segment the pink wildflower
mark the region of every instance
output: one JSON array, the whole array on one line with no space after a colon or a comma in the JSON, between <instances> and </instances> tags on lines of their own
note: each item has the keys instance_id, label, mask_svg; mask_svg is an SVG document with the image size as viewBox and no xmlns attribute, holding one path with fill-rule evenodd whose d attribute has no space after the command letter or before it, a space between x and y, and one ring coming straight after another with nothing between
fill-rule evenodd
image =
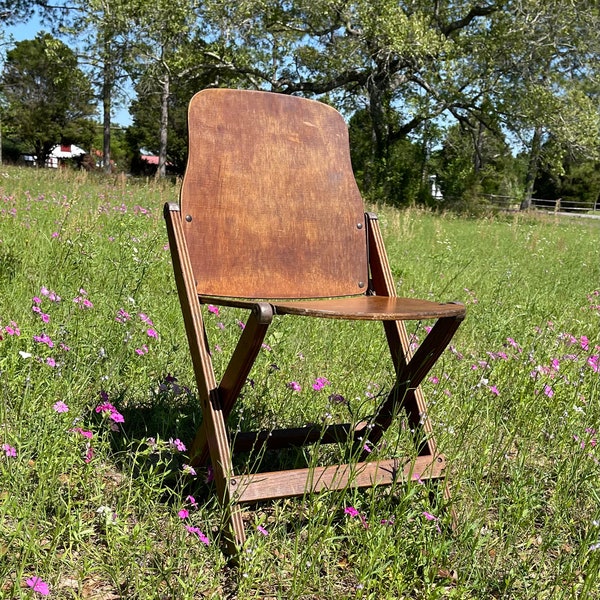
<instances>
[{"instance_id":1,"label":"pink wildflower","mask_svg":"<svg viewBox=\"0 0 600 600\"><path fill-rule=\"evenodd\" d=\"M354 507L353 506L349 506L345 508L344 513L349 515L354 518L355 517L359 515L359 511Z\"/></svg>"},{"instance_id":2,"label":"pink wildflower","mask_svg":"<svg viewBox=\"0 0 600 600\"><path fill-rule=\"evenodd\" d=\"M551 398L554 396L554 392L551 386L547 385L545 385L544 390L543 390L545 395L550 398Z\"/></svg>"},{"instance_id":3,"label":"pink wildflower","mask_svg":"<svg viewBox=\"0 0 600 600\"><path fill-rule=\"evenodd\" d=\"M219 308L216 306L209 304L207 307L209 312L217 316L219 316Z\"/></svg>"},{"instance_id":4,"label":"pink wildflower","mask_svg":"<svg viewBox=\"0 0 600 600\"><path fill-rule=\"evenodd\" d=\"M184 452L186 451L186 447L184 443L178 438L174 440L171 438L168 443L178 451L180 452Z\"/></svg>"},{"instance_id":5,"label":"pink wildflower","mask_svg":"<svg viewBox=\"0 0 600 600\"><path fill-rule=\"evenodd\" d=\"M181 509L178 513L179 518L184 519L186 519L189 515L189 511L186 509Z\"/></svg>"},{"instance_id":6,"label":"pink wildflower","mask_svg":"<svg viewBox=\"0 0 600 600\"><path fill-rule=\"evenodd\" d=\"M31 577L26 580L26 584L35 592L39 593L40 595L45 596L49 595L49 589L48 584L38 577Z\"/></svg>"},{"instance_id":7,"label":"pink wildflower","mask_svg":"<svg viewBox=\"0 0 600 600\"><path fill-rule=\"evenodd\" d=\"M67 404L62 401L57 401L53 406L53 410L58 413L65 413L69 411L69 408Z\"/></svg>"},{"instance_id":8,"label":"pink wildflower","mask_svg":"<svg viewBox=\"0 0 600 600\"><path fill-rule=\"evenodd\" d=\"M152 328L149 328L146 332L149 337L157 339L158 338L158 334L156 330Z\"/></svg>"},{"instance_id":9,"label":"pink wildflower","mask_svg":"<svg viewBox=\"0 0 600 600\"><path fill-rule=\"evenodd\" d=\"M315 379L315 381L312 385L312 387L315 391L319 391L323 389L326 385L330 385L330 383L327 379L323 377L318 377L320 378Z\"/></svg>"},{"instance_id":10,"label":"pink wildflower","mask_svg":"<svg viewBox=\"0 0 600 600\"><path fill-rule=\"evenodd\" d=\"M210 542L207 536L197 527L186 525L185 527L188 532L197 535L200 541L204 544L208 546Z\"/></svg>"},{"instance_id":11,"label":"pink wildflower","mask_svg":"<svg viewBox=\"0 0 600 600\"><path fill-rule=\"evenodd\" d=\"M262 526L260 525L257 526L257 531L263 535L264 536L265 536L269 535L268 531Z\"/></svg>"},{"instance_id":12,"label":"pink wildflower","mask_svg":"<svg viewBox=\"0 0 600 600\"><path fill-rule=\"evenodd\" d=\"M295 381L294 381L287 383L287 387L293 390L298 392L301 391L301 387L299 383Z\"/></svg>"},{"instance_id":13,"label":"pink wildflower","mask_svg":"<svg viewBox=\"0 0 600 600\"><path fill-rule=\"evenodd\" d=\"M16 458L17 455L16 448L6 443L4 443L1 448L5 453L6 457L11 458Z\"/></svg>"}]
</instances>

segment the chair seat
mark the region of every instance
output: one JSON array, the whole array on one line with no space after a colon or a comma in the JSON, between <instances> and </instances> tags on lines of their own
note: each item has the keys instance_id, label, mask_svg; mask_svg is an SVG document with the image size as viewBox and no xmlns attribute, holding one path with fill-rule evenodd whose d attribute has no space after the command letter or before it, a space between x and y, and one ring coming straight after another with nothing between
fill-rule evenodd
<instances>
[{"instance_id":1,"label":"chair seat","mask_svg":"<svg viewBox=\"0 0 600 600\"><path fill-rule=\"evenodd\" d=\"M436 319L446 317L461 317L465 315L465 306L459 303L438 303L426 300L385 296L367 296L366 295L329 299L320 299L289 301L267 301L273 308L275 314L281 315L285 314L333 319L386 321ZM251 309L258 301L252 300L200 296L201 303Z\"/></svg>"}]
</instances>

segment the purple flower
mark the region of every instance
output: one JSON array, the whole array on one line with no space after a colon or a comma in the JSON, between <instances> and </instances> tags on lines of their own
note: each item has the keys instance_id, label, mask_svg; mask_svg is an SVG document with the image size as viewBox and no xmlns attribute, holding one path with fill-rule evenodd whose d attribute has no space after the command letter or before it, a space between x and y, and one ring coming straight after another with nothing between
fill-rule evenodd
<instances>
[{"instance_id":1,"label":"purple flower","mask_svg":"<svg viewBox=\"0 0 600 600\"><path fill-rule=\"evenodd\" d=\"M547 385L545 385L544 390L543 390L545 395L550 398L552 398L554 394L554 392L551 386Z\"/></svg>"},{"instance_id":2,"label":"purple flower","mask_svg":"<svg viewBox=\"0 0 600 600\"><path fill-rule=\"evenodd\" d=\"M51 367L55 367L56 365L55 359L51 357L47 357L46 362L47 365Z\"/></svg>"},{"instance_id":3,"label":"purple flower","mask_svg":"<svg viewBox=\"0 0 600 600\"><path fill-rule=\"evenodd\" d=\"M210 542L207 536L197 527L186 525L185 527L188 532L197 535L201 542L206 545L209 546Z\"/></svg>"},{"instance_id":4,"label":"purple flower","mask_svg":"<svg viewBox=\"0 0 600 600\"><path fill-rule=\"evenodd\" d=\"M38 577L31 577L26 580L26 584L35 592L39 593L40 595L45 596L49 595L49 589L48 584Z\"/></svg>"},{"instance_id":5,"label":"purple flower","mask_svg":"<svg viewBox=\"0 0 600 600\"><path fill-rule=\"evenodd\" d=\"M326 378L320 377L315 379L315 381L312 385L312 387L315 391L319 391L323 389L326 385L330 385L330 383Z\"/></svg>"},{"instance_id":6,"label":"purple flower","mask_svg":"<svg viewBox=\"0 0 600 600\"><path fill-rule=\"evenodd\" d=\"M54 411L58 413L65 413L69 411L69 408L67 404L62 401L57 401L53 406Z\"/></svg>"},{"instance_id":7,"label":"purple flower","mask_svg":"<svg viewBox=\"0 0 600 600\"><path fill-rule=\"evenodd\" d=\"M489 389L491 393L497 396L501 394L500 393L498 389L495 385L491 385L493 386L489 386Z\"/></svg>"},{"instance_id":8,"label":"purple flower","mask_svg":"<svg viewBox=\"0 0 600 600\"><path fill-rule=\"evenodd\" d=\"M184 452L186 451L186 447L182 441L178 438L174 440L171 438L169 441L170 445L180 452Z\"/></svg>"},{"instance_id":9,"label":"purple flower","mask_svg":"<svg viewBox=\"0 0 600 600\"><path fill-rule=\"evenodd\" d=\"M287 383L287 387L293 390L298 392L301 391L301 387L299 383L295 381L294 381Z\"/></svg>"},{"instance_id":10,"label":"purple flower","mask_svg":"<svg viewBox=\"0 0 600 600\"><path fill-rule=\"evenodd\" d=\"M178 513L179 518L184 519L186 519L189 515L189 511L186 509L181 509Z\"/></svg>"},{"instance_id":11,"label":"purple flower","mask_svg":"<svg viewBox=\"0 0 600 600\"><path fill-rule=\"evenodd\" d=\"M198 504L194 497L190 495L189 494L186 498L186 501L190 503L190 505L197 509L198 505Z\"/></svg>"},{"instance_id":12,"label":"purple flower","mask_svg":"<svg viewBox=\"0 0 600 600\"><path fill-rule=\"evenodd\" d=\"M355 517L359 515L359 511L354 507L353 506L349 506L345 508L344 513L349 515L354 518Z\"/></svg>"},{"instance_id":13,"label":"purple flower","mask_svg":"<svg viewBox=\"0 0 600 600\"><path fill-rule=\"evenodd\" d=\"M158 334L156 330L152 328L149 328L146 333L149 337L157 339L158 338Z\"/></svg>"},{"instance_id":14,"label":"purple flower","mask_svg":"<svg viewBox=\"0 0 600 600\"><path fill-rule=\"evenodd\" d=\"M6 443L4 443L1 448L5 453L6 457L11 458L16 458L17 455L16 448Z\"/></svg>"},{"instance_id":15,"label":"purple flower","mask_svg":"<svg viewBox=\"0 0 600 600\"><path fill-rule=\"evenodd\" d=\"M265 536L269 535L268 531L262 526L260 525L257 526L257 531L263 535L264 536Z\"/></svg>"},{"instance_id":16,"label":"purple flower","mask_svg":"<svg viewBox=\"0 0 600 600\"><path fill-rule=\"evenodd\" d=\"M188 464L184 464L182 467L183 472L190 475L194 476L197 474L195 470L192 466Z\"/></svg>"},{"instance_id":17,"label":"purple flower","mask_svg":"<svg viewBox=\"0 0 600 600\"><path fill-rule=\"evenodd\" d=\"M207 307L209 312L210 312L217 316L219 315L219 308L213 305L209 304Z\"/></svg>"}]
</instances>

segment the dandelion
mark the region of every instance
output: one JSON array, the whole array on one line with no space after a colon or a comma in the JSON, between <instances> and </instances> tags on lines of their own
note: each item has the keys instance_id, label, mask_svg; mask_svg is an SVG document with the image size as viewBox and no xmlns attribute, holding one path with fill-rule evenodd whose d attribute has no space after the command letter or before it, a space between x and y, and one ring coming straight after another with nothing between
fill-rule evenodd
<instances>
[{"instance_id":1,"label":"dandelion","mask_svg":"<svg viewBox=\"0 0 600 600\"><path fill-rule=\"evenodd\" d=\"M16 448L6 443L5 443L1 445L2 451L4 451L7 458L16 458L17 454Z\"/></svg>"},{"instance_id":2,"label":"dandelion","mask_svg":"<svg viewBox=\"0 0 600 600\"><path fill-rule=\"evenodd\" d=\"M69 407L68 406L65 402L61 401L57 401L53 406L53 410L58 413L65 413L69 411Z\"/></svg>"},{"instance_id":3,"label":"dandelion","mask_svg":"<svg viewBox=\"0 0 600 600\"><path fill-rule=\"evenodd\" d=\"M41 579L42 578L35 576L37 577L31 577L26 580L26 585L32 589L33 591L38 593L43 596L49 595L49 588L48 584Z\"/></svg>"}]
</instances>

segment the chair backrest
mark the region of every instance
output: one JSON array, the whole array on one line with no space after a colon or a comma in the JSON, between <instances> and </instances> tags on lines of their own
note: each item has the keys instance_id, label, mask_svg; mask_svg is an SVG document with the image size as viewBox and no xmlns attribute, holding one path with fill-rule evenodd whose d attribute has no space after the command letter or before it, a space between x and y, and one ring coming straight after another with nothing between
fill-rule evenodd
<instances>
[{"instance_id":1,"label":"chair backrest","mask_svg":"<svg viewBox=\"0 0 600 600\"><path fill-rule=\"evenodd\" d=\"M211 89L195 94L189 106L189 157L181 193L183 228L199 294L245 298L300 298L356 295L367 291L368 266L364 208L351 168L347 127L340 113L323 103L291 96L258 91Z\"/></svg>"}]
</instances>

